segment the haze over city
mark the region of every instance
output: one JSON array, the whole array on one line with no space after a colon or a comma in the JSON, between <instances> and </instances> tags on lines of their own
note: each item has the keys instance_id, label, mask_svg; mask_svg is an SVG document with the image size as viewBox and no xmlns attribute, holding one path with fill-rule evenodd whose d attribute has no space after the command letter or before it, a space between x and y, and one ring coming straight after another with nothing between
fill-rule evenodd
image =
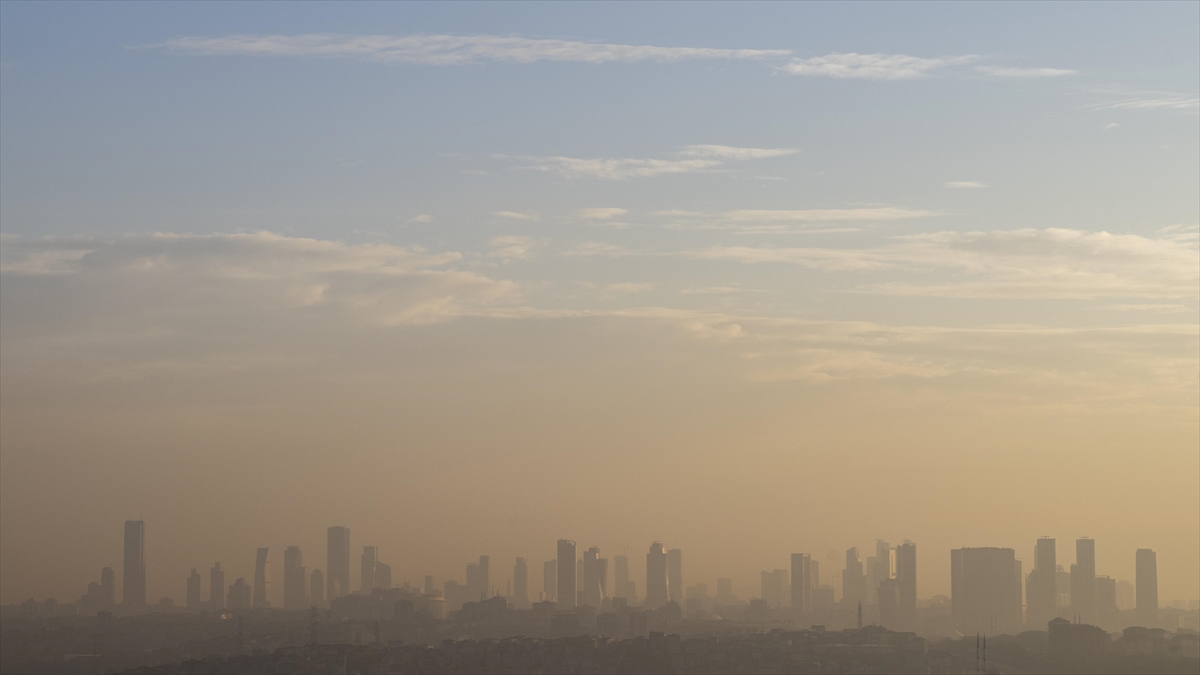
<instances>
[{"instance_id":1,"label":"haze over city","mask_svg":"<svg viewBox=\"0 0 1200 675\"><path fill-rule=\"evenodd\" d=\"M727 579L740 599L762 598L766 575L806 553L841 603L848 548L865 558L913 542L916 600L952 595L952 549L1010 548L1028 576L1039 537L1058 541L1057 564L1070 571L1079 538L1094 541L1093 574L1134 584L1139 549L1155 552L1158 605L1187 612L1200 597L1200 11L1196 3L949 4L945 3L180 4L0 2L0 604L76 600L111 566L120 598L125 521L144 521L145 602L184 605L188 575L221 562L226 582L255 579L257 549L269 548L267 602L283 607L284 549L299 546L308 568L325 568L330 526L350 528L350 592L359 590L361 546L376 547L395 587L464 579L464 565L488 555L493 575L483 594L509 596L517 557L529 564L531 604L560 539L612 561L623 554L642 600L651 543L684 552L684 586Z\"/></svg>"}]
</instances>

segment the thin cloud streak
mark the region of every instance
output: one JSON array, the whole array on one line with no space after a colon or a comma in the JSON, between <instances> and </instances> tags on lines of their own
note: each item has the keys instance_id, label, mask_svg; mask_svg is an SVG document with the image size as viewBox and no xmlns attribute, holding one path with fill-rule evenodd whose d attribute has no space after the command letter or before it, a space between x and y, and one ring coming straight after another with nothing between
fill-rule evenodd
<instances>
[{"instance_id":1,"label":"thin cloud streak","mask_svg":"<svg viewBox=\"0 0 1200 675\"><path fill-rule=\"evenodd\" d=\"M780 157L794 154L797 150L790 148L746 148L716 145L690 145L679 151L680 159L602 158L577 158L561 156L493 155L498 159L514 159L525 163L518 168L557 173L567 177L585 177L606 180L625 180L631 178L642 178L671 174L690 173L719 170L730 162Z\"/></svg>"},{"instance_id":2,"label":"thin cloud streak","mask_svg":"<svg viewBox=\"0 0 1200 675\"><path fill-rule=\"evenodd\" d=\"M794 75L828 77L845 79L900 80L925 78L930 76L934 71L951 66L964 64L980 59L977 55L952 56L935 58L924 58L901 54L885 54L834 53L824 56L794 60L780 69L785 72Z\"/></svg>"}]
</instances>

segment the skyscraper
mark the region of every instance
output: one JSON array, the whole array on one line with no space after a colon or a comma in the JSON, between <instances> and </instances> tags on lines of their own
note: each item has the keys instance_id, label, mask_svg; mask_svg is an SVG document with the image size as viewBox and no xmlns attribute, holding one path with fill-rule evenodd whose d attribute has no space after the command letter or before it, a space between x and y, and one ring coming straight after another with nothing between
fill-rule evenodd
<instances>
[{"instance_id":1,"label":"skyscraper","mask_svg":"<svg viewBox=\"0 0 1200 675\"><path fill-rule=\"evenodd\" d=\"M377 559L377 548L374 546L364 546L361 557L360 580L360 592L364 594L370 594L375 587L375 570Z\"/></svg>"},{"instance_id":2,"label":"skyscraper","mask_svg":"<svg viewBox=\"0 0 1200 675\"><path fill-rule=\"evenodd\" d=\"M268 589L270 573L268 562L268 558L269 548L263 547L257 549L253 593L253 608L265 608L270 606L268 599Z\"/></svg>"},{"instance_id":3,"label":"skyscraper","mask_svg":"<svg viewBox=\"0 0 1200 675\"><path fill-rule=\"evenodd\" d=\"M109 610L115 603L115 571L110 567L104 567L101 572L101 577L100 588L102 609Z\"/></svg>"},{"instance_id":4,"label":"skyscraper","mask_svg":"<svg viewBox=\"0 0 1200 675\"><path fill-rule=\"evenodd\" d=\"M811 612L812 589L813 585L812 580L811 558L810 554L795 553L791 554L791 604L793 616L801 616Z\"/></svg>"},{"instance_id":5,"label":"skyscraper","mask_svg":"<svg viewBox=\"0 0 1200 675\"><path fill-rule=\"evenodd\" d=\"M514 596L514 603L517 608L524 609L529 606L528 589L528 573L526 561L525 557L518 557L515 564L513 576Z\"/></svg>"},{"instance_id":6,"label":"skyscraper","mask_svg":"<svg viewBox=\"0 0 1200 675\"><path fill-rule=\"evenodd\" d=\"M843 591L843 602L848 606L852 607L863 599L863 589L865 581L863 570L863 564L860 558L856 547L852 547L846 550L846 564L842 579Z\"/></svg>"},{"instance_id":7,"label":"skyscraper","mask_svg":"<svg viewBox=\"0 0 1200 675\"><path fill-rule=\"evenodd\" d=\"M657 609L666 604L669 600L667 556L661 543L656 541L652 543L646 557L647 578L645 608L650 609Z\"/></svg>"},{"instance_id":8,"label":"skyscraper","mask_svg":"<svg viewBox=\"0 0 1200 675\"><path fill-rule=\"evenodd\" d=\"M615 577L614 582L613 597L628 598L629 568L628 565L628 557L624 555L615 556Z\"/></svg>"},{"instance_id":9,"label":"skyscraper","mask_svg":"<svg viewBox=\"0 0 1200 675\"><path fill-rule=\"evenodd\" d=\"M892 578L892 550L889 543L883 540L876 540L876 555L868 558L867 563L866 575L867 581L864 590L864 599L869 604L878 604L878 586L882 581Z\"/></svg>"},{"instance_id":10,"label":"skyscraper","mask_svg":"<svg viewBox=\"0 0 1200 675\"><path fill-rule=\"evenodd\" d=\"M917 576L916 549L915 544L907 540L895 549L896 563L896 576L898 595L898 606L897 610L898 626L904 630L914 630L916 622Z\"/></svg>"},{"instance_id":11,"label":"skyscraper","mask_svg":"<svg viewBox=\"0 0 1200 675\"><path fill-rule=\"evenodd\" d=\"M1071 589L1072 611L1081 623L1094 624L1096 620L1095 608L1096 594L1095 582L1096 578L1095 567L1095 541L1089 538L1081 538L1076 540L1076 561L1071 570Z\"/></svg>"},{"instance_id":12,"label":"skyscraper","mask_svg":"<svg viewBox=\"0 0 1200 675\"><path fill-rule=\"evenodd\" d=\"M587 605L599 610L602 606L606 596L607 560L599 557L599 547L592 547L583 553L583 585L580 598L581 604Z\"/></svg>"},{"instance_id":13,"label":"skyscraper","mask_svg":"<svg viewBox=\"0 0 1200 675\"><path fill-rule=\"evenodd\" d=\"M557 602L557 560L550 560L544 562L543 571L543 601Z\"/></svg>"},{"instance_id":14,"label":"skyscraper","mask_svg":"<svg viewBox=\"0 0 1200 675\"><path fill-rule=\"evenodd\" d=\"M309 601L313 607L321 609L325 608L325 577L321 570L318 568L311 571L310 578L310 596Z\"/></svg>"},{"instance_id":15,"label":"skyscraper","mask_svg":"<svg viewBox=\"0 0 1200 675\"><path fill-rule=\"evenodd\" d=\"M384 563L377 560L375 567L375 584L376 588L387 589L392 587L392 571L390 565Z\"/></svg>"},{"instance_id":16,"label":"skyscraper","mask_svg":"<svg viewBox=\"0 0 1200 675\"><path fill-rule=\"evenodd\" d=\"M491 596L490 587L490 556L482 555L477 563L468 563L466 570L466 583L464 591L468 601L477 601L484 600Z\"/></svg>"},{"instance_id":17,"label":"skyscraper","mask_svg":"<svg viewBox=\"0 0 1200 675\"><path fill-rule=\"evenodd\" d=\"M1137 622L1143 627L1157 627L1158 621L1158 594L1156 553L1150 549L1136 549L1136 564L1135 579L1136 603L1135 614Z\"/></svg>"},{"instance_id":18,"label":"skyscraper","mask_svg":"<svg viewBox=\"0 0 1200 675\"><path fill-rule=\"evenodd\" d=\"M576 545L574 541L563 539L559 539L557 545L557 606L559 610L573 610L576 606Z\"/></svg>"},{"instance_id":19,"label":"skyscraper","mask_svg":"<svg viewBox=\"0 0 1200 675\"><path fill-rule=\"evenodd\" d=\"M226 605L225 592L224 573L220 566L220 562L216 562L210 571L210 603L213 610L218 611L225 609Z\"/></svg>"},{"instance_id":20,"label":"skyscraper","mask_svg":"<svg viewBox=\"0 0 1200 675\"><path fill-rule=\"evenodd\" d=\"M326 580L327 586L326 601L330 602L337 598L350 593L350 533L349 528L341 526L334 526L327 529L327 553Z\"/></svg>"},{"instance_id":21,"label":"skyscraper","mask_svg":"<svg viewBox=\"0 0 1200 675\"><path fill-rule=\"evenodd\" d=\"M982 547L951 550L951 610L959 631L964 634L979 633L1017 633L1021 628L1020 568L1013 549Z\"/></svg>"},{"instance_id":22,"label":"skyscraper","mask_svg":"<svg viewBox=\"0 0 1200 675\"><path fill-rule=\"evenodd\" d=\"M1030 628L1040 630L1053 618L1057 616L1057 582L1056 543L1054 538L1043 537L1036 541L1034 556L1034 566L1028 581L1027 604L1027 618Z\"/></svg>"},{"instance_id":23,"label":"skyscraper","mask_svg":"<svg viewBox=\"0 0 1200 675\"><path fill-rule=\"evenodd\" d=\"M668 596L670 601L678 603L682 606L684 604L681 555L681 549L670 549L667 554Z\"/></svg>"},{"instance_id":24,"label":"skyscraper","mask_svg":"<svg viewBox=\"0 0 1200 675\"><path fill-rule=\"evenodd\" d=\"M146 570L144 554L144 542L145 528L143 520L125 521L124 532L123 597L122 604L131 607L140 607L146 605Z\"/></svg>"},{"instance_id":25,"label":"skyscraper","mask_svg":"<svg viewBox=\"0 0 1200 675\"><path fill-rule=\"evenodd\" d=\"M302 610L308 607L305 584L305 569L302 563L302 553L299 546L290 546L285 549L284 558L284 576L283 580L284 586L284 609L291 610Z\"/></svg>"},{"instance_id":26,"label":"skyscraper","mask_svg":"<svg viewBox=\"0 0 1200 675\"><path fill-rule=\"evenodd\" d=\"M186 591L186 610L194 612L200 610L201 604L201 576L194 567L187 580Z\"/></svg>"}]
</instances>

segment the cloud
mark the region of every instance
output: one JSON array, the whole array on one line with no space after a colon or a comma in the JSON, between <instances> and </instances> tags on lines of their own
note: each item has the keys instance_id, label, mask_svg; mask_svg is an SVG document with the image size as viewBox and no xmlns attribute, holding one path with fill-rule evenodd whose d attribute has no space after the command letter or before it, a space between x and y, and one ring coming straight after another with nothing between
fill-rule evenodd
<instances>
[{"instance_id":1,"label":"cloud","mask_svg":"<svg viewBox=\"0 0 1200 675\"><path fill-rule=\"evenodd\" d=\"M409 222L420 223L427 223L433 221L433 216L428 214L420 214L409 219Z\"/></svg>"},{"instance_id":2,"label":"cloud","mask_svg":"<svg viewBox=\"0 0 1200 675\"><path fill-rule=\"evenodd\" d=\"M612 257L628 255L632 254L632 252L623 247L602 242L594 241L587 241L561 252L561 255L571 257L588 257L593 256Z\"/></svg>"},{"instance_id":3,"label":"cloud","mask_svg":"<svg viewBox=\"0 0 1200 675\"><path fill-rule=\"evenodd\" d=\"M934 58L923 58L899 54L893 55L883 54L833 53L828 55L806 59L797 59L782 67L783 71L794 75L886 80L916 79L926 77L935 70L976 60L978 56L970 55Z\"/></svg>"},{"instance_id":4,"label":"cloud","mask_svg":"<svg viewBox=\"0 0 1200 675\"><path fill-rule=\"evenodd\" d=\"M1105 125L1102 129L1108 130L1117 128L1120 126L1119 124L1114 122L1115 123L1110 123Z\"/></svg>"},{"instance_id":5,"label":"cloud","mask_svg":"<svg viewBox=\"0 0 1200 675\"><path fill-rule=\"evenodd\" d=\"M540 247L541 243L529 237L521 236L498 236L490 239L488 243L490 250L488 256L502 259L507 262L513 260L523 260L531 258L535 249Z\"/></svg>"},{"instance_id":6,"label":"cloud","mask_svg":"<svg viewBox=\"0 0 1200 675\"><path fill-rule=\"evenodd\" d=\"M431 65L459 65L491 61L522 63L549 61L593 63L627 63L645 61L672 62L687 60L757 60L787 57L792 51L773 49L730 49L613 44L489 35L462 36L448 35L378 35L302 34L298 35L237 35L210 37L182 36L151 46L190 55L348 58L366 61L408 63Z\"/></svg>"},{"instance_id":7,"label":"cloud","mask_svg":"<svg viewBox=\"0 0 1200 675\"><path fill-rule=\"evenodd\" d=\"M650 177L668 174L689 173L716 170L730 162L777 157L793 154L796 150L788 148L745 148L711 145L684 146L677 159L637 159L633 158L607 159L602 158L586 159L558 156L517 156L495 155L499 159L515 159L525 163L520 168L554 172L569 177L588 177L609 180L621 180L638 177Z\"/></svg>"},{"instance_id":8,"label":"cloud","mask_svg":"<svg viewBox=\"0 0 1200 675\"><path fill-rule=\"evenodd\" d=\"M625 209L612 207L602 208L589 208L581 209L578 213L579 218L586 220L609 220L613 218L625 215L629 212Z\"/></svg>"},{"instance_id":9,"label":"cloud","mask_svg":"<svg viewBox=\"0 0 1200 675\"><path fill-rule=\"evenodd\" d=\"M1030 68L987 66L978 66L975 71L991 76L1002 78L1038 78L1067 76L1076 74L1076 70L1049 68Z\"/></svg>"},{"instance_id":10,"label":"cloud","mask_svg":"<svg viewBox=\"0 0 1200 675\"><path fill-rule=\"evenodd\" d=\"M724 212L724 218L732 222L750 222L759 221L782 222L826 222L903 220L908 219L938 216L943 214L937 211L892 207L877 207L873 208L776 210L737 210Z\"/></svg>"},{"instance_id":11,"label":"cloud","mask_svg":"<svg viewBox=\"0 0 1200 675\"><path fill-rule=\"evenodd\" d=\"M519 212L505 211L494 211L493 215L504 219L530 221L540 221L540 216L537 214L528 214Z\"/></svg>"},{"instance_id":12,"label":"cloud","mask_svg":"<svg viewBox=\"0 0 1200 675\"><path fill-rule=\"evenodd\" d=\"M949 181L944 183L944 187L952 189L977 189L990 187L987 183L975 181Z\"/></svg>"},{"instance_id":13,"label":"cloud","mask_svg":"<svg viewBox=\"0 0 1200 675\"><path fill-rule=\"evenodd\" d=\"M1130 96L1091 105L1091 110L1167 110L1188 111L1200 109L1200 97L1182 94L1160 95L1151 94Z\"/></svg>"}]
</instances>

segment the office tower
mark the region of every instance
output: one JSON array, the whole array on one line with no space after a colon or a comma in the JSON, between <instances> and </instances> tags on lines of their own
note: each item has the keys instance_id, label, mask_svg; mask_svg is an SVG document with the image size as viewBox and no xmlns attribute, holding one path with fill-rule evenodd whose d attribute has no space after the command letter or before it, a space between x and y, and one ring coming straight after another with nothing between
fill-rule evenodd
<instances>
[{"instance_id":1,"label":"office tower","mask_svg":"<svg viewBox=\"0 0 1200 675\"><path fill-rule=\"evenodd\" d=\"M1158 621L1158 595L1156 553L1150 549L1137 549L1136 554L1136 575L1135 579L1136 603L1135 614L1138 624L1144 627L1157 627Z\"/></svg>"},{"instance_id":2,"label":"office tower","mask_svg":"<svg viewBox=\"0 0 1200 675\"><path fill-rule=\"evenodd\" d=\"M811 574L810 572L811 589L815 589L820 586L819 561L815 559L810 559L810 564Z\"/></svg>"},{"instance_id":3,"label":"office tower","mask_svg":"<svg viewBox=\"0 0 1200 675\"><path fill-rule=\"evenodd\" d=\"M244 578L239 578L228 588L228 605L230 609L239 610L251 609L251 587L245 582Z\"/></svg>"},{"instance_id":4,"label":"office tower","mask_svg":"<svg viewBox=\"0 0 1200 675\"><path fill-rule=\"evenodd\" d=\"M760 571L760 597L770 607L775 608L782 607L787 602L788 570L777 569L770 572L766 571Z\"/></svg>"},{"instance_id":5,"label":"office tower","mask_svg":"<svg viewBox=\"0 0 1200 675\"><path fill-rule=\"evenodd\" d=\"M842 579L843 591L843 602L848 606L853 606L862 600L865 581L863 570L863 564L860 558L856 547L852 547L846 550L846 564Z\"/></svg>"},{"instance_id":6,"label":"office tower","mask_svg":"<svg viewBox=\"0 0 1200 675\"><path fill-rule=\"evenodd\" d=\"M253 608L265 608L270 606L267 596L269 582L268 547L257 548L255 571L253 594Z\"/></svg>"},{"instance_id":7,"label":"office tower","mask_svg":"<svg viewBox=\"0 0 1200 675\"><path fill-rule=\"evenodd\" d=\"M199 611L201 606L201 576L194 567L187 581L186 592L186 609L189 611Z\"/></svg>"},{"instance_id":8,"label":"office tower","mask_svg":"<svg viewBox=\"0 0 1200 675\"><path fill-rule=\"evenodd\" d=\"M482 554L479 558L479 582L483 592L483 598L486 599L493 596L490 583L490 557Z\"/></svg>"},{"instance_id":9,"label":"office tower","mask_svg":"<svg viewBox=\"0 0 1200 675\"><path fill-rule=\"evenodd\" d=\"M480 556L478 563L468 563L466 567L466 576L465 593L467 601L478 601L487 599L490 595L490 560L488 556Z\"/></svg>"},{"instance_id":10,"label":"office tower","mask_svg":"<svg viewBox=\"0 0 1200 675\"><path fill-rule=\"evenodd\" d=\"M1021 628L1020 567L1013 549L982 547L951 550L951 610L959 631L965 635L973 633L1014 634Z\"/></svg>"},{"instance_id":11,"label":"office tower","mask_svg":"<svg viewBox=\"0 0 1200 675\"><path fill-rule=\"evenodd\" d=\"M606 595L607 560L599 557L599 547L593 547L585 551L582 558L583 568L583 581L580 593L580 604L589 606L598 610L602 608L603 602Z\"/></svg>"},{"instance_id":12,"label":"office tower","mask_svg":"<svg viewBox=\"0 0 1200 675\"><path fill-rule=\"evenodd\" d=\"M101 595L102 609L108 610L115 605L115 571L110 567L104 567L101 572L100 591Z\"/></svg>"},{"instance_id":13,"label":"office tower","mask_svg":"<svg viewBox=\"0 0 1200 675\"><path fill-rule=\"evenodd\" d=\"M558 585L557 576L557 560L551 560L544 563L543 572L543 589L544 601L557 602L557 589Z\"/></svg>"},{"instance_id":14,"label":"office tower","mask_svg":"<svg viewBox=\"0 0 1200 675\"><path fill-rule=\"evenodd\" d=\"M576 543L570 540L560 539L557 544L557 587L556 602L559 610L574 610L577 604L576 577Z\"/></svg>"},{"instance_id":15,"label":"office tower","mask_svg":"<svg viewBox=\"0 0 1200 675\"><path fill-rule=\"evenodd\" d=\"M1057 615L1057 580L1056 543L1054 538L1043 537L1036 541L1034 556L1034 566L1029 575L1027 597L1027 617L1030 628L1039 630Z\"/></svg>"},{"instance_id":16,"label":"office tower","mask_svg":"<svg viewBox=\"0 0 1200 675\"><path fill-rule=\"evenodd\" d=\"M514 568L513 583L514 587L515 605L517 608L524 609L529 606L528 589L528 573L526 561L525 557L517 557Z\"/></svg>"},{"instance_id":17,"label":"office tower","mask_svg":"<svg viewBox=\"0 0 1200 675\"><path fill-rule=\"evenodd\" d=\"M392 587L392 571L390 565L376 561L375 570L375 584L377 588L384 589L388 589Z\"/></svg>"},{"instance_id":18,"label":"office tower","mask_svg":"<svg viewBox=\"0 0 1200 675\"><path fill-rule=\"evenodd\" d=\"M670 549L667 554L668 596L670 601L678 603L682 606L684 602L682 574L681 553L681 549Z\"/></svg>"},{"instance_id":19,"label":"office tower","mask_svg":"<svg viewBox=\"0 0 1200 675\"><path fill-rule=\"evenodd\" d=\"M434 595L435 589L435 584L433 575L426 575L424 579L423 589L424 595Z\"/></svg>"},{"instance_id":20,"label":"office tower","mask_svg":"<svg viewBox=\"0 0 1200 675\"><path fill-rule=\"evenodd\" d=\"M732 588L732 579L728 578L717 578L716 604L726 604L732 601L733 597Z\"/></svg>"},{"instance_id":21,"label":"office tower","mask_svg":"<svg viewBox=\"0 0 1200 675\"><path fill-rule=\"evenodd\" d=\"M1096 598L1095 581L1095 541L1089 538L1081 538L1076 540L1076 562L1071 569L1071 598L1072 612L1080 623L1095 624L1095 602Z\"/></svg>"},{"instance_id":22,"label":"office tower","mask_svg":"<svg viewBox=\"0 0 1200 675\"><path fill-rule=\"evenodd\" d=\"M327 529L327 565L325 570L327 587L326 601L331 603L334 599L350 593L350 532L348 527L334 526Z\"/></svg>"},{"instance_id":23,"label":"office tower","mask_svg":"<svg viewBox=\"0 0 1200 675\"><path fill-rule=\"evenodd\" d=\"M1119 616L1119 612L1116 600L1117 581L1107 576L1096 576L1095 608L1094 608L1096 617L1095 624L1107 630L1115 629Z\"/></svg>"},{"instance_id":24,"label":"office tower","mask_svg":"<svg viewBox=\"0 0 1200 675\"><path fill-rule=\"evenodd\" d=\"M283 574L284 592L283 605L285 610L302 610L308 607L305 585L305 569L302 563L302 552L298 546L290 546L285 549L284 558L284 570Z\"/></svg>"},{"instance_id":25,"label":"office tower","mask_svg":"<svg viewBox=\"0 0 1200 675\"><path fill-rule=\"evenodd\" d=\"M646 557L647 581L645 607L649 609L658 609L667 603L669 599L667 560L667 555L664 551L661 543L656 541L652 543Z\"/></svg>"},{"instance_id":26,"label":"office tower","mask_svg":"<svg viewBox=\"0 0 1200 675\"><path fill-rule=\"evenodd\" d=\"M325 577L321 570L318 568L311 571L310 578L310 596L309 601L311 606L323 609L325 606Z\"/></svg>"},{"instance_id":27,"label":"office tower","mask_svg":"<svg viewBox=\"0 0 1200 675\"><path fill-rule=\"evenodd\" d=\"M146 571L144 553L144 543L145 527L143 521L125 521L124 532L123 600L122 605L133 607L139 607L146 605Z\"/></svg>"},{"instance_id":28,"label":"office tower","mask_svg":"<svg viewBox=\"0 0 1200 675\"><path fill-rule=\"evenodd\" d=\"M900 621L900 587L899 580L894 578L880 581L877 591L877 604L879 615L880 625L890 630L898 630Z\"/></svg>"},{"instance_id":29,"label":"office tower","mask_svg":"<svg viewBox=\"0 0 1200 675\"><path fill-rule=\"evenodd\" d=\"M576 560L576 583L577 603L584 586L584 562L582 558Z\"/></svg>"},{"instance_id":30,"label":"office tower","mask_svg":"<svg viewBox=\"0 0 1200 675\"><path fill-rule=\"evenodd\" d=\"M366 594L370 594L375 586L375 568L377 560L377 550L375 546L364 546L360 561L360 593Z\"/></svg>"},{"instance_id":31,"label":"office tower","mask_svg":"<svg viewBox=\"0 0 1200 675\"><path fill-rule=\"evenodd\" d=\"M210 603L213 610L218 611L225 609L226 605L225 593L224 572L221 568L219 561L210 569Z\"/></svg>"},{"instance_id":32,"label":"office tower","mask_svg":"<svg viewBox=\"0 0 1200 675\"><path fill-rule=\"evenodd\" d=\"M629 569L628 564L628 557L624 555L615 556L615 583L613 597L628 598Z\"/></svg>"},{"instance_id":33,"label":"office tower","mask_svg":"<svg viewBox=\"0 0 1200 675\"><path fill-rule=\"evenodd\" d=\"M795 553L791 555L791 608L794 616L801 616L811 612L812 586L812 563L810 554Z\"/></svg>"},{"instance_id":34,"label":"office tower","mask_svg":"<svg viewBox=\"0 0 1200 675\"><path fill-rule=\"evenodd\" d=\"M914 630L916 622L917 578L916 555L916 548L914 543L907 540L895 549L896 567L896 576L898 595L898 625L904 630Z\"/></svg>"},{"instance_id":35,"label":"office tower","mask_svg":"<svg viewBox=\"0 0 1200 675\"><path fill-rule=\"evenodd\" d=\"M876 604L878 596L877 592L879 584L884 580L892 578L892 551L889 543L882 540L876 540L876 555L868 558L866 571L867 581L864 591L864 599L869 604Z\"/></svg>"}]
</instances>

